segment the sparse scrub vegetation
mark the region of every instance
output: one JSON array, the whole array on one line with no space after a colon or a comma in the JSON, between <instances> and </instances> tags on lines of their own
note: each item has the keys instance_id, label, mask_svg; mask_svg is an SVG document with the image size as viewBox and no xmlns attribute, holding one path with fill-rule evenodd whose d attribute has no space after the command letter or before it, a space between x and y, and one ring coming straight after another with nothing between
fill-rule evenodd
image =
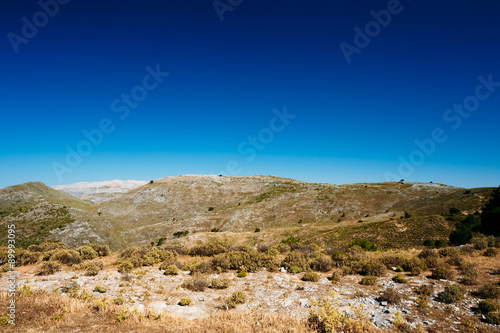
<instances>
[{"instance_id":1,"label":"sparse scrub vegetation","mask_svg":"<svg viewBox=\"0 0 500 333\"><path fill-rule=\"evenodd\" d=\"M401 295L396 289L392 288L386 288L379 297L379 301L385 301L389 303L390 304L398 304L402 298Z\"/></svg>"},{"instance_id":2,"label":"sparse scrub vegetation","mask_svg":"<svg viewBox=\"0 0 500 333\"><path fill-rule=\"evenodd\" d=\"M205 290L209 285L209 282L207 278L202 276L194 276L196 277L189 278L184 281L182 285L182 287L189 290L201 292Z\"/></svg>"},{"instance_id":3,"label":"sparse scrub vegetation","mask_svg":"<svg viewBox=\"0 0 500 333\"><path fill-rule=\"evenodd\" d=\"M214 289L219 290L228 288L230 284L230 282L229 278L225 277L221 277L223 278L213 278L211 281L210 285L212 289Z\"/></svg>"},{"instance_id":4,"label":"sparse scrub vegetation","mask_svg":"<svg viewBox=\"0 0 500 333\"><path fill-rule=\"evenodd\" d=\"M348 245L349 247L358 246L364 250L365 251L377 251L378 249L378 247L374 244L365 239L356 239Z\"/></svg>"},{"instance_id":5,"label":"sparse scrub vegetation","mask_svg":"<svg viewBox=\"0 0 500 333\"><path fill-rule=\"evenodd\" d=\"M360 282L361 285L375 285L377 282L378 278L376 276L368 275L363 277Z\"/></svg>"},{"instance_id":6,"label":"sparse scrub vegetation","mask_svg":"<svg viewBox=\"0 0 500 333\"><path fill-rule=\"evenodd\" d=\"M431 278L436 279L440 279L451 280L454 276L454 270L449 264L443 263L436 265L432 272Z\"/></svg>"},{"instance_id":7,"label":"sparse scrub vegetation","mask_svg":"<svg viewBox=\"0 0 500 333\"><path fill-rule=\"evenodd\" d=\"M303 281L314 282L318 282L320 279L321 278L319 274L317 273L311 272L307 272L303 275L302 280Z\"/></svg>"},{"instance_id":8,"label":"sparse scrub vegetation","mask_svg":"<svg viewBox=\"0 0 500 333\"><path fill-rule=\"evenodd\" d=\"M397 274L392 277L392 281L396 282L397 283L405 283L407 282L406 278L403 275Z\"/></svg>"},{"instance_id":9,"label":"sparse scrub vegetation","mask_svg":"<svg viewBox=\"0 0 500 333\"><path fill-rule=\"evenodd\" d=\"M462 299L464 295L464 289L461 285L457 284L451 284L447 283L444 290L439 294L439 299L443 302L448 304L462 300Z\"/></svg>"}]
</instances>

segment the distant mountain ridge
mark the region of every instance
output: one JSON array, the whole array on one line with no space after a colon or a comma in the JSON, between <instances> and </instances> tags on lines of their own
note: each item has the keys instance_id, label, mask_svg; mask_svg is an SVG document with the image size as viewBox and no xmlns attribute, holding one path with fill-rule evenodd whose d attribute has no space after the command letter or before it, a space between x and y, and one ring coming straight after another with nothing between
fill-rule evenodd
<instances>
[{"instance_id":1,"label":"distant mountain ridge","mask_svg":"<svg viewBox=\"0 0 500 333\"><path fill-rule=\"evenodd\" d=\"M23 245L46 240L61 240L71 248L90 242L103 242L116 249L129 245L139 245L157 241L160 237L175 242L185 240L173 238L175 232L189 230L188 239L210 236L211 229L219 229L224 234L254 242L275 242L288 235L298 235L305 241L311 239L323 243L335 244L344 243L353 237L367 238L382 246L402 245L407 246L420 245L425 238L446 239L455 223L445 220L440 214L455 206L466 214L479 210L494 188L465 189L430 183L405 183L393 182L338 185L306 182L272 176L257 176L239 177L204 175L185 175L157 179L153 182L141 181L118 181L82 183L55 187L60 191L37 182L18 185L0 189L0 227L14 223L18 229L18 240ZM7 237L1 234L0 243L5 243ZM253 233L257 227L261 233ZM410 217L404 217L407 211Z\"/></svg>"}]
</instances>

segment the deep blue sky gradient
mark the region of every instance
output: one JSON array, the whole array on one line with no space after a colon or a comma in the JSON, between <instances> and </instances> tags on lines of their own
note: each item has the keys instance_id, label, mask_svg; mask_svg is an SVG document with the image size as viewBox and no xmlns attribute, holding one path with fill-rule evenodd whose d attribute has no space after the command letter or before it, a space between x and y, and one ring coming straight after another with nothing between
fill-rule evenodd
<instances>
[{"instance_id":1,"label":"deep blue sky gradient","mask_svg":"<svg viewBox=\"0 0 500 333\"><path fill-rule=\"evenodd\" d=\"M239 163L239 175L268 174L317 182L341 183L386 181L386 172L399 176L400 156L406 159L418 148L413 141L428 139L435 128L442 128L449 138L404 177L408 181L430 181L465 187L496 186L500 185L500 86L455 130L442 119L445 111L474 93L480 75L500 82L500 5L493 1L400 1L403 8L379 34L348 64L339 47L340 42L353 43L355 25L363 28L373 18L369 11L386 9L388 1L320 0L275 2L244 0L220 21L211 1L115 1L73 0L61 7L55 17L15 53L7 36L11 32L21 35L24 15L29 21L40 8L36 1L7 0L0 3L0 72L2 76L0 83L0 187L36 180L50 185L116 179L153 179L169 175L227 173L226 164L233 160ZM84 138L82 131L96 129L103 118L111 119L115 128L78 166L58 179L53 169L53 162L65 164L67 146L75 148ZM122 120L111 109L112 102L142 82L147 66L157 66L171 74ZM251 161L238 152L238 145L268 126L275 109L284 110L297 116Z\"/></svg>"}]
</instances>

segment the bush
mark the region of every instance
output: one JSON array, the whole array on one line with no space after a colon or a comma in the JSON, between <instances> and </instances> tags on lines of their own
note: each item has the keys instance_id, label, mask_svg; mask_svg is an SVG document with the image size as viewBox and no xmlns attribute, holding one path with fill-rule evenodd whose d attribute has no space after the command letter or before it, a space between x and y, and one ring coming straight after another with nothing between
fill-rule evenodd
<instances>
[{"instance_id":1,"label":"bush","mask_svg":"<svg viewBox=\"0 0 500 333\"><path fill-rule=\"evenodd\" d=\"M451 247L447 247L439 250L438 252L440 256L445 257L459 256L460 254L459 250L457 248Z\"/></svg>"},{"instance_id":2,"label":"bush","mask_svg":"<svg viewBox=\"0 0 500 333\"><path fill-rule=\"evenodd\" d=\"M257 228L253 231L256 233L260 232L262 230L259 228Z\"/></svg>"},{"instance_id":3,"label":"bush","mask_svg":"<svg viewBox=\"0 0 500 333\"><path fill-rule=\"evenodd\" d=\"M37 274L38 275L51 275L53 274L60 268L61 264L60 262L55 260L50 260L52 261L46 261L41 263L38 269Z\"/></svg>"},{"instance_id":4,"label":"bush","mask_svg":"<svg viewBox=\"0 0 500 333\"><path fill-rule=\"evenodd\" d=\"M247 272L243 270L237 273L237 277L242 278L242 277L246 277L247 276Z\"/></svg>"},{"instance_id":5,"label":"bush","mask_svg":"<svg viewBox=\"0 0 500 333\"><path fill-rule=\"evenodd\" d=\"M247 297L245 293L242 291L235 291L230 297L226 299L226 304L228 307L229 308L234 308L239 304L243 304L247 301Z\"/></svg>"},{"instance_id":6,"label":"bush","mask_svg":"<svg viewBox=\"0 0 500 333\"><path fill-rule=\"evenodd\" d=\"M432 285L422 285L416 290L417 294L424 296L430 296L434 294L434 286Z\"/></svg>"},{"instance_id":7,"label":"bush","mask_svg":"<svg viewBox=\"0 0 500 333\"><path fill-rule=\"evenodd\" d=\"M473 245L477 250L483 250L487 248L488 246L488 238L484 237L473 237L470 241L469 243Z\"/></svg>"},{"instance_id":8,"label":"bush","mask_svg":"<svg viewBox=\"0 0 500 333\"><path fill-rule=\"evenodd\" d=\"M430 257L439 257L439 255L437 251L433 249L424 249L419 253L417 257L421 259L426 259Z\"/></svg>"},{"instance_id":9,"label":"bush","mask_svg":"<svg viewBox=\"0 0 500 333\"><path fill-rule=\"evenodd\" d=\"M260 266L259 257L259 253L257 252L250 254L246 252L240 251L231 251L233 252L226 253L226 257L229 261L231 269L243 270L251 272L255 272Z\"/></svg>"},{"instance_id":10,"label":"bush","mask_svg":"<svg viewBox=\"0 0 500 333\"><path fill-rule=\"evenodd\" d=\"M442 263L444 264L439 264L433 269L431 277L433 279L444 279L449 280L453 278L454 276L454 271L452 267L448 264Z\"/></svg>"},{"instance_id":11,"label":"bush","mask_svg":"<svg viewBox=\"0 0 500 333\"><path fill-rule=\"evenodd\" d=\"M221 254L223 255L218 255L213 258L211 264L212 262L212 268L219 273L228 271L230 267L230 262L226 255Z\"/></svg>"},{"instance_id":12,"label":"bush","mask_svg":"<svg viewBox=\"0 0 500 333\"><path fill-rule=\"evenodd\" d=\"M204 242L200 242L191 249L190 255L199 256L215 256L215 255L227 252L229 245L227 240L216 238L210 238Z\"/></svg>"},{"instance_id":13,"label":"bush","mask_svg":"<svg viewBox=\"0 0 500 333\"><path fill-rule=\"evenodd\" d=\"M207 279L203 277L194 277L188 279L183 282L182 287L193 291L204 291L209 285L209 283Z\"/></svg>"},{"instance_id":14,"label":"bush","mask_svg":"<svg viewBox=\"0 0 500 333\"><path fill-rule=\"evenodd\" d=\"M426 247L430 248L434 246L434 241L429 239L428 239L424 241L423 244Z\"/></svg>"},{"instance_id":15,"label":"bush","mask_svg":"<svg viewBox=\"0 0 500 333\"><path fill-rule=\"evenodd\" d=\"M475 266L473 265L468 264L468 265L463 266L462 271L463 275L461 281L463 284L468 285L473 285L477 284L478 274L478 272Z\"/></svg>"},{"instance_id":16,"label":"bush","mask_svg":"<svg viewBox=\"0 0 500 333\"><path fill-rule=\"evenodd\" d=\"M81 258L85 260L90 260L95 258L98 257L98 253L90 246L88 245L83 246L76 249L79 253Z\"/></svg>"},{"instance_id":17,"label":"bush","mask_svg":"<svg viewBox=\"0 0 500 333\"><path fill-rule=\"evenodd\" d=\"M303 275L302 280L302 281L317 282L319 281L321 277L320 276L318 273L311 272L307 272Z\"/></svg>"},{"instance_id":18,"label":"bush","mask_svg":"<svg viewBox=\"0 0 500 333\"><path fill-rule=\"evenodd\" d=\"M350 247L357 246L361 247L364 251L377 251L378 249L378 247L367 240L365 239L356 239L348 245Z\"/></svg>"},{"instance_id":19,"label":"bush","mask_svg":"<svg viewBox=\"0 0 500 333\"><path fill-rule=\"evenodd\" d=\"M386 301L390 304L398 304L401 299L401 295L399 292L392 288L386 288L379 297L379 301Z\"/></svg>"},{"instance_id":20,"label":"bush","mask_svg":"<svg viewBox=\"0 0 500 333\"><path fill-rule=\"evenodd\" d=\"M462 286L457 284L449 284L447 283L444 290L439 294L439 298L442 302L450 304L451 303L462 300L462 299L464 295L464 290Z\"/></svg>"},{"instance_id":21,"label":"bush","mask_svg":"<svg viewBox=\"0 0 500 333\"><path fill-rule=\"evenodd\" d=\"M483 300L479 302L478 307L483 315L485 315L491 312L496 312L500 311L500 305L499 303L492 300L486 299L488 300Z\"/></svg>"},{"instance_id":22,"label":"bush","mask_svg":"<svg viewBox=\"0 0 500 333\"><path fill-rule=\"evenodd\" d=\"M224 278L215 278L211 280L211 285L212 289L214 289L219 290L228 288L230 284L230 280L226 277L222 277Z\"/></svg>"},{"instance_id":23,"label":"bush","mask_svg":"<svg viewBox=\"0 0 500 333\"><path fill-rule=\"evenodd\" d=\"M397 274L392 277L392 281L396 282L397 283L405 283L407 282L406 278L403 275Z\"/></svg>"},{"instance_id":24,"label":"bush","mask_svg":"<svg viewBox=\"0 0 500 333\"><path fill-rule=\"evenodd\" d=\"M113 299L114 304L118 305L122 305L125 301L123 297L117 297Z\"/></svg>"},{"instance_id":25,"label":"bush","mask_svg":"<svg viewBox=\"0 0 500 333\"><path fill-rule=\"evenodd\" d=\"M451 256L446 260L446 264L447 263L454 266L462 267L465 263L465 262L461 257L457 256Z\"/></svg>"},{"instance_id":26,"label":"bush","mask_svg":"<svg viewBox=\"0 0 500 333\"><path fill-rule=\"evenodd\" d=\"M367 275L369 276L364 276L359 283L362 285L374 285L376 284L378 279L377 277L372 275Z\"/></svg>"},{"instance_id":27,"label":"bush","mask_svg":"<svg viewBox=\"0 0 500 333\"><path fill-rule=\"evenodd\" d=\"M178 304L178 305L183 306L188 306L190 305L192 301L191 299L186 297L187 298L181 298L181 299Z\"/></svg>"},{"instance_id":28,"label":"bush","mask_svg":"<svg viewBox=\"0 0 500 333\"><path fill-rule=\"evenodd\" d=\"M132 271L135 268L134 265L130 259L125 259L127 260L121 260L119 263L118 272L123 273L128 273Z\"/></svg>"},{"instance_id":29,"label":"bush","mask_svg":"<svg viewBox=\"0 0 500 333\"><path fill-rule=\"evenodd\" d=\"M291 252L283 259L282 266L288 269L289 273L291 267L296 267L300 269L300 271L302 271L306 270L307 266L307 264L306 260L304 256L300 251L295 250Z\"/></svg>"},{"instance_id":30,"label":"bush","mask_svg":"<svg viewBox=\"0 0 500 333\"><path fill-rule=\"evenodd\" d=\"M58 249L51 255L50 260L55 260L67 265L72 265L80 263L82 259L80 255L77 251L71 250L62 249Z\"/></svg>"},{"instance_id":31,"label":"bush","mask_svg":"<svg viewBox=\"0 0 500 333\"><path fill-rule=\"evenodd\" d=\"M321 255L320 257L312 261L311 260L310 266L312 270L326 272L330 270L333 267L334 263L331 257L326 255Z\"/></svg>"},{"instance_id":32,"label":"bush","mask_svg":"<svg viewBox=\"0 0 500 333\"><path fill-rule=\"evenodd\" d=\"M107 290L107 288L103 286L102 286L99 285L95 286L93 290L94 292L105 293Z\"/></svg>"},{"instance_id":33,"label":"bush","mask_svg":"<svg viewBox=\"0 0 500 333\"><path fill-rule=\"evenodd\" d=\"M487 257L496 257L498 253L498 250L496 248L492 248L490 247L489 249L488 247L483 255Z\"/></svg>"},{"instance_id":34,"label":"bush","mask_svg":"<svg viewBox=\"0 0 500 333\"><path fill-rule=\"evenodd\" d=\"M482 298L487 299L496 299L500 297L500 288L496 283L490 282L486 282L481 288L478 292L478 293Z\"/></svg>"},{"instance_id":35,"label":"bush","mask_svg":"<svg viewBox=\"0 0 500 333\"><path fill-rule=\"evenodd\" d=\"M179 269L176 265L170 265L166 267L165 266L165 270L164 274L167 275L178 275Z\"/></svg>"},{"instance_id":36,"label":"bush","mask_svg":"<svg viewBox=\"0 0 500 333\"><path fill-rule=\"evenodd\" d=\"M89 246L95 250L98 254L98 256L108 256L110 253L110 249L108 245L102 244L93 243L88 245Z\"/></svg>"},{"instance_id":37,"label":"bush","mask_svg":"<svg viewBox=\"0 0 500 333\"><path fill-rule=\"evenodd\" d=\"M288 245L291 244L296 243L300 243L302 242L300 238L300 237L289 236L288 238L282 240L281 243Z\"/></svg>"},{"instance_id":38,"label":"bush","mask_svg":"<svg viewBox=\"0 0 500 333\"><path fill-rule=\"evenodd\" d=\"M100 261L89 261L81 264L75 265L74 264L73 268L79 270L84 270L85 272L85 276L96 276L103 268L103 263Z\"/></svg>"},{"instance_id":39,"label":"bush","mask_svg":"<svg viewBox=\"0 0 500 333\"><path fill-rule=\"evenodd\" d=\"M500 325L500 313L499 311L495 311L493 312L489 312L489 313L485 315L485 321L490 324L495 325Z\"/></svg>"},{"instance_id":40,"label":"bush","mask_svg":"<svg viewBox=\"0 0 500 333\"><path fill-rule=\"evenodd\" d=\"M363 275L383 276L384 275L386 271L386 267L383 263L378 260L374 259L372 259L364 262L362 266L361 273Z\"/></svg>"},{"instance_id":41,"label":"bush","mask_svg":"<svg viewBox=\"0 0 500 333\"><path fill-rule=\"evenodd\" d=\"M338 269L334 271L333 272L331 278L332 282L335 283L340 281L344 275L342 269Z\"/></svg>"}]
</instances>

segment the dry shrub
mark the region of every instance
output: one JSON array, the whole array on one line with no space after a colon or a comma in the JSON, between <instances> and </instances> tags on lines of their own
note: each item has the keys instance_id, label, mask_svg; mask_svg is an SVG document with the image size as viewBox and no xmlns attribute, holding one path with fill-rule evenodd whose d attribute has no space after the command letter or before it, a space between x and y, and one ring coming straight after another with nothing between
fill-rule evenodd
<instances>
[{"instance_id":1,"label":"dry shrub","mask_svg":"<svg viewBox=\"0 0 500 333\"><path fill-rule=\"evenodd\" d=\"M362 285L375 285L377 282L378 278L376 276L368 275L369 276L364 276L359 283Z\"/></svg>"},{"instance_id":2,"label":"dry shrub","mask_svg":"<svg viewBox=\"0 0 500 333\"><path fill-rule=\"evenodd\" d=\"M402 267L405 263L408 260L404 257L399 255L387 255L389 256L385 256L380 259L382 263L386 266L387 269L391 269L393 267Z\"/></svg>"},{"instance_id":3,"label":"dry shrub","mask_svg":"<svg viewBox=\"0 0 500 333\"><path fill-rule=\"evenodd\" d=\"M429 257L424 259L424 262L428 269L431 268L435 268L439 263L438 257Z\"/></svg>"},{"instance_id":4,"label":"dry shrub","mask_svg":"<svg viewBox=\"0 0 500 333\"><path fill-rule=\"evenodd\" d=\"M208 279L206 277L200 276L196 276L191 278L184 280L182 287L193 291L204 291L209 285Z\"/></svg>"},{"instance_id":5,"label":"dry shrub","mask_svg":"<svg viewBox=\"0 0 500 333\"><path fill-rule=\"evenodd\" d=\"M458 284L451 284L447 283L444 290L439 294L439 299L443 302L448 304L462 300L462 299L464 295L464 287Z\"/></svg>"},{"instance_id":6,"label":"dry shrub","mask_svg":"<svg viewBox=\"0 0 500 333\"><path fill-rule=\"evenodd\" d=\"M443 263L440 264L436 265L432 272L431 278L436 279L444 279L449 280L453 278L454 276L454 270L449 264Z\"/></svg>"},{"instance_id":7,"label":"dry shrub","mask_svg":"<svg viewBox=\"0 0 500 333\"><path fill-rule=\"evenodd\" d=\"M462 274L461 282L466 285L473 285L477 284L478 277L479 275L476 267L472 264L465 264L463 265L462 266Z\"/></svg>"},{"instance_id":8,"label":"dry shrub","mask_svg":"<svg viewBox=\"0 0 500 333\"><path fill-rule=\"evenodd\" d=\"M446 261L446 263L451 264L449 265L457 266L461 267L464 263L465 262L461 257L457 256L450 256Z\"/></svg>"},{"instance_id":9,"label":"dry shrub","mask_svg":"<svg viewBox=\"0 0 500 333\"><path fill-rule=\"evenodd\" d=\"M104 266L102 262L98 260L96 261L90 261L82 263L77 265L73 265L73 268L79 270L84 270L86 276L95 276L102 270Z\"/></svg>"},{"instance_id":10,"label":"dry shrub","mask_svg":"<svg viewBox=\"0 0 500 333\"><path fill-rule=\"evenodd\" d=\"M481 237L473 237L469 242L469 244L473 245L475 249L479 250L483 250L487 248L489 244L488 243L488 238L487 238L483 236Z\"/></svg>"},{"instance_id":11,"label":"dry shrub","mask_svg":"<svg viewBox=\"0 0 500 333\"><path fill-rule=\"evenodd\" d=\"M312 270L326 272L330 270L333 267L334 263L331 257L326 255L322 255L317 258L311 261L310 266Z\"/></svg>"},{"instance_id":12,"label":"dry shrub","mask_svg":"<svg viewBox=\"0 0 500 333\"><path fill-rule=\"evenodd\" d=\"M247 301L247 297L245 293L242 291L236 291L228 298L227 298L225 303L226 307L226 308L230 309L234 308L239 304L243 304Z\"/></svg>"},{"instance_id":13,"label":"dry shrub","mask_svg":"<svg viewBox=\"0 0 500 333\"><path fill-rule=\"evenodd\" d=\"M226 257L228 260L230 265L230 269L245 270L250 272L254 272L260 267L259 256L259 252L254 252L250 254L242 251L235 251L233 252L226 253Z\"/></svg>"},{"instance_id":14,"label":"dry shrub","mask_svg":"<svg viewBox=\"0 0 500 333\"><path fill-rule=\"evenodd\" d=\"M379 297L378 300L381 301L386 301L390 304L398 304L402 298L400 293L396 290L393 288L386 288Z\"/></svg>"},{"instance_id":15,"label":"dry shrub","mask_svg":"<svg viewBox=\"0 0 500 333\"><path fill-rule=\"evenodd\" d=\"M483 286L478 290L478 294L481 298L488 299L496 299L500 298L500 288L497 283L494 283L490 281L486 282L485 282Z\"/></svg>"},{"instance_id":16,"label":"dry shrub","mask_svg":"<svg viewBox=\"0 0 500 333\"><path fill-rule=\"evenodd\" d=\"M132 271L135 267L133 263L130 259L123 259L125 260L120 260L119 263L118 272L123 273L128 273Z\"/></svg>"},{"instance_id":17,"label":"dry shrub","mask_svg":"<svg viewBox=\"0 0 500 333\"><path fill-rule=\"evenodd\" d=\"M98 257L98 252L95 251L91 246L87 245L77 248L77 250L79 253L81 258L85 260L91 260Z\"/></svg>"},{"instance_id":18,"label":"dry shrub","mask_svg":"<svg viewBox=\"0 0 500 333\"><path fill-rule=\"evenodd\" d=\"M110 250L109 246L104 244L93 243L88 245L89 246L95 250L98 254L98 256L102 257L103 256L107 256L110 254Z\"/></svg>"},{"instance_id":19,"label":"dry shrub","mask_svg":"<svg viewBox=\"0 0 500 333\"><path fill-rule=\"evenodd\" d=\"M225 277L221 277L223 278L215 278L211 280L211 288L214 289L219 290L228 288L230 284L230 282L229 278Z\"/></svg>"},{"instance_id":20,"label":"dry shrub","mask_svg":"<svg viewBox=\"0 0 500 333\"><path fill-rule=\"evenodd\" d=\"M178 305L183 306L188 306L190 305L192 301L191 299L186 297L187 298L181 298L181 299L178 304Z\"/></svg>"},{"instance_id":21,"label":"dry shrub","mask_svg":"<svg viewBox=\"0 0 500 333\"><path fill-rule=\"evenodd\" d=\"M60 268L61 264L60 262L53 260L49 260L51 261L46 261L41 263L37 271L37 275L51 275L53 274Z\"/></svg>"},{"instance_id":22,"label":"dry shrub","mask_svg":"<svg viewBox=\"0 0 500 333\"><path fill-rule=\"evenodd\" d=\"M210 238L204 242L199 242L189 251L190 255L199 256L212 256L223 253L227 252L229 247L229 243L227 240L218 238Z\"/></svg>"},{"instance_id":23,"label":"dry shrub","mask_svg":"<svg viewBox=\"0 0 500 333\"><path fill-rule=\"evenodd\" d=\"M434 286L432 285L424 284L420 286L416 291L417 294L425 296L432 296L434 293Z\"/></svg>"},{"instance_id":24,"label":"dry shrub","mask_svg":"<svg viewBox=\"0 0 500 333\"><path fill-rule=\"evenodd\" d=\"M57 249L52 255L50 259L51 260L55 260L60 262L63 264L70 265L79 264L82 260L81 256L80 256L79 252L72 250L61 249Z\"/></svg>"},{"instance_id":25,"label":"dry shrub","mask_svg":"<svg viewBox=\"0 0 500 333\"><path fill-rule=\"evenodd\" d=\"M179 269L177 266L173 265L170 265L164 268L164 274L167 275L178 275Z\"/></svg>"},{"instance_id":26,"label":"dry shrub","mask_svg":"<svg viewBox=\"0 0 500 333\"><path fill-rule=\"evenodd\" d=\"M342 269L338 269L332 272L332 274L331 279L333 283L339 282L342 278L344 275L344 274Z\"/></svg>"},{"instance_id":27,"label":"dry shrub","mask_svg":"<svg viewBox=\"0 0 500 333\"><path fill-rule=\"evenodd\" d=\"M191 274L212 274L214 271L212 266L212 262L207 260L203 260L198 265L194 265L191 269L190 268Z\"/></svg>"},{"instance_id":28,"label":"dry shrub","mask_svg":"<svg viewBox=\"0 0 500 333\"><path fill-rule=\"evenodd\" d=\"M219 273L228 271L230 267L230 262L226 255L222 254L215 256L212 260L212 266L215 271Z\"/></svg>"},{"instance_id":29,"label":"dry shrub","mask_svg":"<svg viewBox=\"0 0 500 333\"><path fill-rule=\"evenodd\" d=\"M439 257L439 253L434 249L424 249L419 253L417 257L421 259L426 259L430 257Z\"/></svg>"},{"instance_id":30,"label":"dry shrub","mask_svg":"<svg viewBox=\"0 0 500 333\"><path fill-rule=\"evenodd\" d=\"M23 265L34 264L38 262L41 256L41 253L36 251L25 250L21 249L16 249L16 266L19 265Z\"/></svg>"},{"instance_id":31,"label":"dry shrub","mask_svg":"<svg viewBox=\"0 0 500 333\"><path fill-rule=\"evenodd\" d=\"M440 256L445 257L459 256L460 253L458 249L454 247L448 247L440 249L439 250L438 252Z\"/></svg>"},{"instance_id":32,"label":"dry shrub","mask_svg":"<svg viewBox=\"0 0 500 333\"><path fill-rule=\"evenodd\" d=\"M370 259L363 262L361 270L361 274L364 275L383 276L387 270L385 265L380 261L376 259Z\"/></svg>"},{"instance_id":33,"label":"dry shrub","mask_svg":"<svg viewBox=\"0 0 500 333\"><path fill-rule=\"evenodd\" d=\"M485 315L489 313L490 312L496 312L500 311L500 305L498 302L488 299L487 300L483 300L479 302L478 307L481 312L481 314Z\"/></svg>"},{"instance_id":34,"label":"dry shrub","mask_svg":"<svg viewBox=\"0 0 500 333\"><path fill-rule=\"evenodd\" d=\"M395 283L400 283L402 284L407 282L406 278L403 275L397 274L392 277L392 281L397 282Z\"/></svg>"},{"instance_id":35,"label":"dry shrub","mask_svg":"<svg viewBox=\"0 0 500 333\"><path fill-rule=\"evenodd\" d=\"M302 281L313 282L318 282L320 279L321 278L319 274L317 273L311 272L307 272L303 275L302 280Z\"/></svg>"},{"instance_id":36,"label":"dry shrub","mask_svg":"<svg viewBox=\"0 0 500 333\"><path fill-rule=\"evenodd\" d=\"M498 253L498 250L495 248L487 248L483 255L487 257L496 257Z\"/></svg>"},{"instance_id":37,"label":"dry shrub","mask_svg":"<svg viewBox=\"0 0 500 333\"><path fill-rule=\"evenodd\" d=\"M39 245L39 249L41 249L41 252L54 251L52 250L60 249L64 249L67 247L61 242L52 242L48 241L50 242L44 242L40 244Z\"/></svg>"},{"instance_id":38,"label":"dry shrub","mask_svg":"<svg viewBox=\"0 0 500 333\"><path fill-rule=\"evenodd\" d=\"M346 316L343 311L338 310L338 306L334 300L329 296L318 301L313 300L311 304L312 306L308 320L309 326L313 331L329 333L340 332L365 333L380 332L377 328L370 323L364 311L363 305L353 307L354 316Z\"/></svg>"},{"instance_id":39,"label":"dry shrub","mask_svg":"<svg viewBox=\"0 0 500 333\"><path fill-rule=\"evenodd\" d=\"M307 269L307 263L305 258L301 251L294 250L296 251L291 251L284 259L282 262L282 266L286 268L286 269L290 269L292 267L297 267L301 269L301 271L303 271Z\"/></svg>"}]
</instances>

